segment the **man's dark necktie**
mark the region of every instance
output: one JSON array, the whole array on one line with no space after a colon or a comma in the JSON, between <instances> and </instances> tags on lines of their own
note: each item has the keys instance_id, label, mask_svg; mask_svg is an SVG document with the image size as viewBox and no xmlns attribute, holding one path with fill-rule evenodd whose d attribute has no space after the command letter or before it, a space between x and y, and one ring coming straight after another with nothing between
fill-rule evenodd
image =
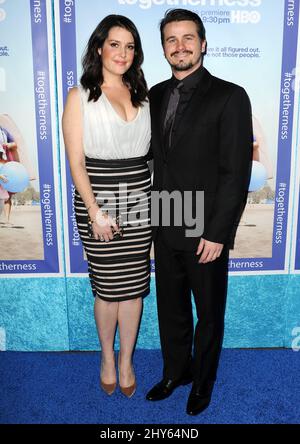
<instances>
[{"instance_id":1,"label":"man's dark necktie","mask_svg":"<svg viewBox=\"0 0 300 444\"><path fill-rule=\"evenodd\" d=\"M168 152L169 151L171 146L172 140L172 132L175 119L176 112L178 105L180 97L180 88L182 88L183 84L183 82L179 82L177 86L175 87L171 93L165 118L164 125L164 132L165 148Z\"/></svg>"}]
</instances>

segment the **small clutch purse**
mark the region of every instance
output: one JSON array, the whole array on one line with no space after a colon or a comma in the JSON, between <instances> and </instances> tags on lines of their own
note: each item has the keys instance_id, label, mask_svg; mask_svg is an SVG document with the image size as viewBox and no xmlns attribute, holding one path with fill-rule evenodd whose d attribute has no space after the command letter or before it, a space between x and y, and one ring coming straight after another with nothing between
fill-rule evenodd
<instances>
[{"instance_id":1,"label":"small clutch purse","mask_svg":"<svg viewBox=\"0 0 300 444\"><path fill-rule=\"evenodd\" d=\"M113 234L113 238L117 240L123 237L123 229L122 225L123 221L122 220L122 216L120 215L115 218L113 218L114 221L118 228L119 229L114 230L112 227Z\"/></svg>"}]
</instances>

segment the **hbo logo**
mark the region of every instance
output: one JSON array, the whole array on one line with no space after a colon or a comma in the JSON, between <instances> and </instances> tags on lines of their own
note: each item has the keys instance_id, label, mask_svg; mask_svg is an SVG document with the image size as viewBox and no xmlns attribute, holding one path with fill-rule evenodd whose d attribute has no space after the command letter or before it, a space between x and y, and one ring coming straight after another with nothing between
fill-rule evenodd
<instances>
[{"instance_id":1,"label":"hbo logo","mask_svg":"<svg viewBox=\"0 0 300 444\"><path fill-rule=\"evenodd\" d=\"M235 11L231 11L231 23L240 23L244 24L247 23L256 24L260 21L261 17L260 13L256 11L250 11L239 10Z\"/></svg>"}]
</instances>

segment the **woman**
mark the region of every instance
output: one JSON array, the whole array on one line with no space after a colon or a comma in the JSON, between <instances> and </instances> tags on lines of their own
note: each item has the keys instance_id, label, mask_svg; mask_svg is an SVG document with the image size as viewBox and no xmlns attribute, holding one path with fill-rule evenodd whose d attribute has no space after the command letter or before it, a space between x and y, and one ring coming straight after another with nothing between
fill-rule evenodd
<instances>
[{"instance_id":1,"label":"woman","mask_svg":"<svg viewBox=\"0 0 300 444\"><path fill-rule=\"evenodd\" d=\"M2 212L5 207L5 202L7 202L10 198L10 197L7 191L0 185L0 218L2 213ZM7 183L7 177L0 172L0 183ZM0 146L0 154L1 152L1 144Z\"/></svg>"},{"instance_id":2,"label":"woman","mask_svg":"<svg viewBox=\"0 0 300 444\"><path fill-rule=\"evenodd\" d=\"M80 86L69 91L63 117L63 133L72 176L76 189L75 208L78 228L88 261L90 281L95 299L94 312L102 352L100 376L101 386L108 395L114 392L117 381L114 352L114 340L116 328L118 323L120 338L120 351L118 359L119 383L122 393L131 398L137 388L132 363L132 357L142 310L142 298L149 293L150 272L149 255L151 236L149 210L150 188L150 174L145 158L150 144L150 118L146 84L141 67L143 59L140 37L134 24L124 16L110 15L103 19L90 37L83 60L83 73ZM123 218L123 226L116 218L120 213ZM137 217L136 204L139 199L139 221ZM119 232L123 228L123 237Z\"/></svg>"},{"instance_id":3,"label":"woman","mask_svg":"<svg viewBox=\"0 0 300 444\"><path fill-rule=\"evenodd\" d=\"M20 161L17 149L17 145L12 135L8 131L8 130L0 125L0 167L5 163L11 161ZM5 227L13 226L10 222L10 218L12 206L12 195L16 193L7 192L0 184L0 216L4 207L6 219ZM0 177L0 178L4 183L8 181L5 176Z\"/></svg>"}]
</instances>

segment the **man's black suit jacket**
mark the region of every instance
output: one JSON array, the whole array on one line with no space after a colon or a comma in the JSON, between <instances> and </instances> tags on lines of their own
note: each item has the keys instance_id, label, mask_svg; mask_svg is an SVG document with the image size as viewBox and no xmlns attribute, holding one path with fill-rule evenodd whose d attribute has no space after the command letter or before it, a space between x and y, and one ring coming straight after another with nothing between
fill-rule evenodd
<instances>
[{"instance_id":1,"label":"man's black suit jacket","mask_svg":"<svg viewBox=\"0 0 300 444\"><path fill-rule=\"evenodd\" d=\"M203 238L215 242L226 244L232 247L238 221L245 204L250 176L253 145L252 123L250 102L244 88L213 76L204 68L204 73L178 125L171 149L167 154L163 144L163 126L167 105L164 98L171 79L155 85L150 91L150 102L152 134L151 150L154 161L153 191L200 191L204 191L204 227ZM171 227L163 228L164 237L175 248L186 250L196 250L201 238L185 237L185 223L180 227ZM154 236L157 232L154 226Z\"/></svg>"}]
</instances>

